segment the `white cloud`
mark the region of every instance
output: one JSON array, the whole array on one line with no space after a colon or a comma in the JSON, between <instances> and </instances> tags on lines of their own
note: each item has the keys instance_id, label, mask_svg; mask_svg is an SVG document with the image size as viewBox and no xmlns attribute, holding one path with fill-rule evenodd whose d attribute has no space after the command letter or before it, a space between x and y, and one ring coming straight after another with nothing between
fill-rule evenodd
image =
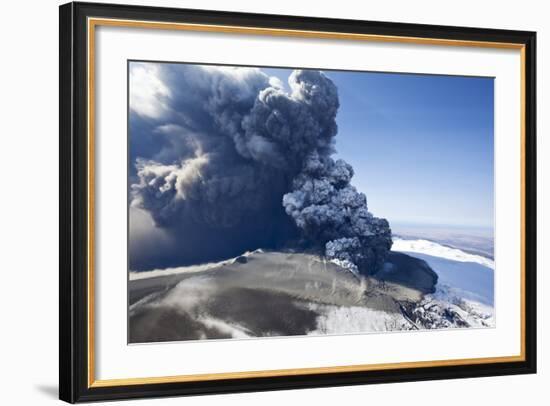
<instances>
[{"instance_id":1,"label":"white cloud","mask_svg":"<svg viewBox=\"0 0 550 406\"><path fill-rule=\"evenodd\" d=\"M161 117L169 108L166 101L170 95L170 91L159 77L159 71L157 65L153 64L132 63L130 70L130 109L134 112L142 116L156 119Z\"/></svg>"}]
</instances>

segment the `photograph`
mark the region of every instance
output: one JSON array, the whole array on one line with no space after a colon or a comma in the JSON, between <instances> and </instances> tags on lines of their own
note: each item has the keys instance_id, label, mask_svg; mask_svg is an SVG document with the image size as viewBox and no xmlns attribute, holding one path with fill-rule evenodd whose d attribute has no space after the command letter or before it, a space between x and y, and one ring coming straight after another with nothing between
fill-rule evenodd
<instances>
[{"instance_id":1,"label":"photograph","mask_svg":"<svg viewBox=\"0 0 550 406\"><path fill-rule=\"evenodd\" d=\"M434 331L496 328L494 238L494 77L319 69L299 67L238 66L165 61L131 60L127 62L128 103L127 166L128 238L128 344L279 337Z\"/></svg>"},{"instance_id":2,"label":"photograph","mask_svg":"<svg viewBox=\"0 0 550 406\"><path fill-rule=\"evenodd\" d=\"M282 8L275 13L247 6L234 10L74 2L59 6L59 81L39 80L59 84L59 226L58 342L59 398L69 403L164 397L282 391L303 389L369 385L368 394L390 384L484 377L483 394L499 392L487 389L488 376L501 388L500 375L537 374L537 308L537 254L538 238L537 191L537 28L501 18L506 13L472 15L454 20L445 12L421 19L392 6L385 16L367 9L349 14L289 12ZM445 385L436 399L460 392ZM18 168L32 162L15 153ZM410 404L410 391L401 391Z\"/></svg>"}]
</instances>

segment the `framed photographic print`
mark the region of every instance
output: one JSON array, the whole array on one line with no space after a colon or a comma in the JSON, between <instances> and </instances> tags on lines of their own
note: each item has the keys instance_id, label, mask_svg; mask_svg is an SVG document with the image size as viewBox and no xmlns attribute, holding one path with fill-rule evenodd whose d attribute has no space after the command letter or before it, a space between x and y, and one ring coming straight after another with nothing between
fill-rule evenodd
<instances>
[{"instance_id":1,"label":"framed photographic print","mask_svg":"<svg viewBox=\"0 0 550 406\"><path fill-rule=\"evenodd\" d=\"M528 373L536 372L536 262L535 33L531 32L82 3L68 3L60 8L60 398L68 402L298 388Z\"/></svg>"}]
</instances>

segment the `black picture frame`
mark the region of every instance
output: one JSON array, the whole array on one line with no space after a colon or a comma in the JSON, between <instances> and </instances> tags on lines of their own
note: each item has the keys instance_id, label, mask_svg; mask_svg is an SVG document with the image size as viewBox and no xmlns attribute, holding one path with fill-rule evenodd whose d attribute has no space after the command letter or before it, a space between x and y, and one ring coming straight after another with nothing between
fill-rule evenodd
<instances>
[{"instance_id":1,"label":"black picture frame","mask_svg":"<svg viewBox=\"0 0 550 406\"><path fill-rule=\"evenodd\" d=\"M240 13L76 2L60 6L60 32L59 36L60 62L60 101L59 112L60 134L60 206L59 333L59 398L68 402L76 402L135 398L258 391L458 378L536 373L536 117L536 33L532 32L365 21ZM187 23L346 33L419 38L518 44L522 46L525 58L524 75L524 146L525 150L524 169L525 177L524 194L524 281L524 359L519 361L361 371L182 382L153 383L95 387L89 383L88 322L89 289L87 276L88 256L88 220L87 213L89 201L87 169L88 162L87 139L88 112L87 107L87 21L89 17L182 23Z\"/></svg>"}]
</instances>

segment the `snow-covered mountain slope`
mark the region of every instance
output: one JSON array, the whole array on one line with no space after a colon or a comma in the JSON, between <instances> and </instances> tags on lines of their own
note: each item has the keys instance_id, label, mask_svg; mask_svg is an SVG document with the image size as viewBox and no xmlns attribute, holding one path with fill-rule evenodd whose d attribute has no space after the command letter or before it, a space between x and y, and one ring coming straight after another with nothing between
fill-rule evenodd
<instances>
[{"instance_id":1,"label":"snow-covered mountain slope","mask_svg":"<svg viewBox=\"0 0 550 406\"><path fill-rule=\"evenodd\" d=\"M495 325L494 310L494 261L485 257L468 253L427 240L407 240L396 238L392 249L423 260L437 273L439 277L435 293L428 295L410 311L413 319L424 328L431 328L460 327L462 325L472 327L491 327Z\"/></svg>"},{"instance_id":2,"label":"snow-covered mountain slope","mask_svg":"<svg viewBox=\"0 0 550 406\"><path fill-rule=\"evenodd\" d=\"M435 257L443 258L459 262L469 262L476 263L489 268L494 269L494 262L493 260L480 255L471 254L458 249L442 245L435 242L423 239L408 239L394 238L393 243L392 250L400 252L415 253L426 254Z\"/></svg>"},{"instance_id":3,"label":"snow-covered mountain slope","mask_svg":"<svg viewBox=\"0 0 550 406\"><path fill-rule=\"evenodd\" d=\"M215 269L225 265L229 265L247 258L255 253L259 253L264 252L260 249L253 251L248 251L237 257L215 262L193 265L184 266L171 268L159 269L138 272L134 271L129 271L129 279L130 281L154 278L159 277L164 277L172 275L190 274L199 273Z\"/></svg>"},{"instance_id":4,"label":"snow-covered mountain slope","mask_svg":"<svg viewBox=\"0 0 550 406\"><path fill-rule=\"evenodd\" d=\"M423 260L439 275L438 286L446 286L462 291L461 295L467 299L474 300L492 306L494 299L494 262L487 258L466 253L458 249L446 247L428 240L408 240L396 239L391 250L403 252Z\"/></svg>"},{"instance_id":5,"label":"snow-covered mountain slope","mask_svg":"<svg viewBox=\"0 0 550 406\"><path fill-rule=\"evenodd\" d=\"M486 258L426 240L404 240L397 238L392 251L388 256L384 268L376 274L367 277L351 273L347 264L330 261L310 253L283 251L252 251L237 257L214 263L137 273L131 271L129 279L129 297L130 339L131 343L166 341L302 335L316 335L452 328L481 328L494 326L493 262Z\"/></svg>"}]
</instances>

